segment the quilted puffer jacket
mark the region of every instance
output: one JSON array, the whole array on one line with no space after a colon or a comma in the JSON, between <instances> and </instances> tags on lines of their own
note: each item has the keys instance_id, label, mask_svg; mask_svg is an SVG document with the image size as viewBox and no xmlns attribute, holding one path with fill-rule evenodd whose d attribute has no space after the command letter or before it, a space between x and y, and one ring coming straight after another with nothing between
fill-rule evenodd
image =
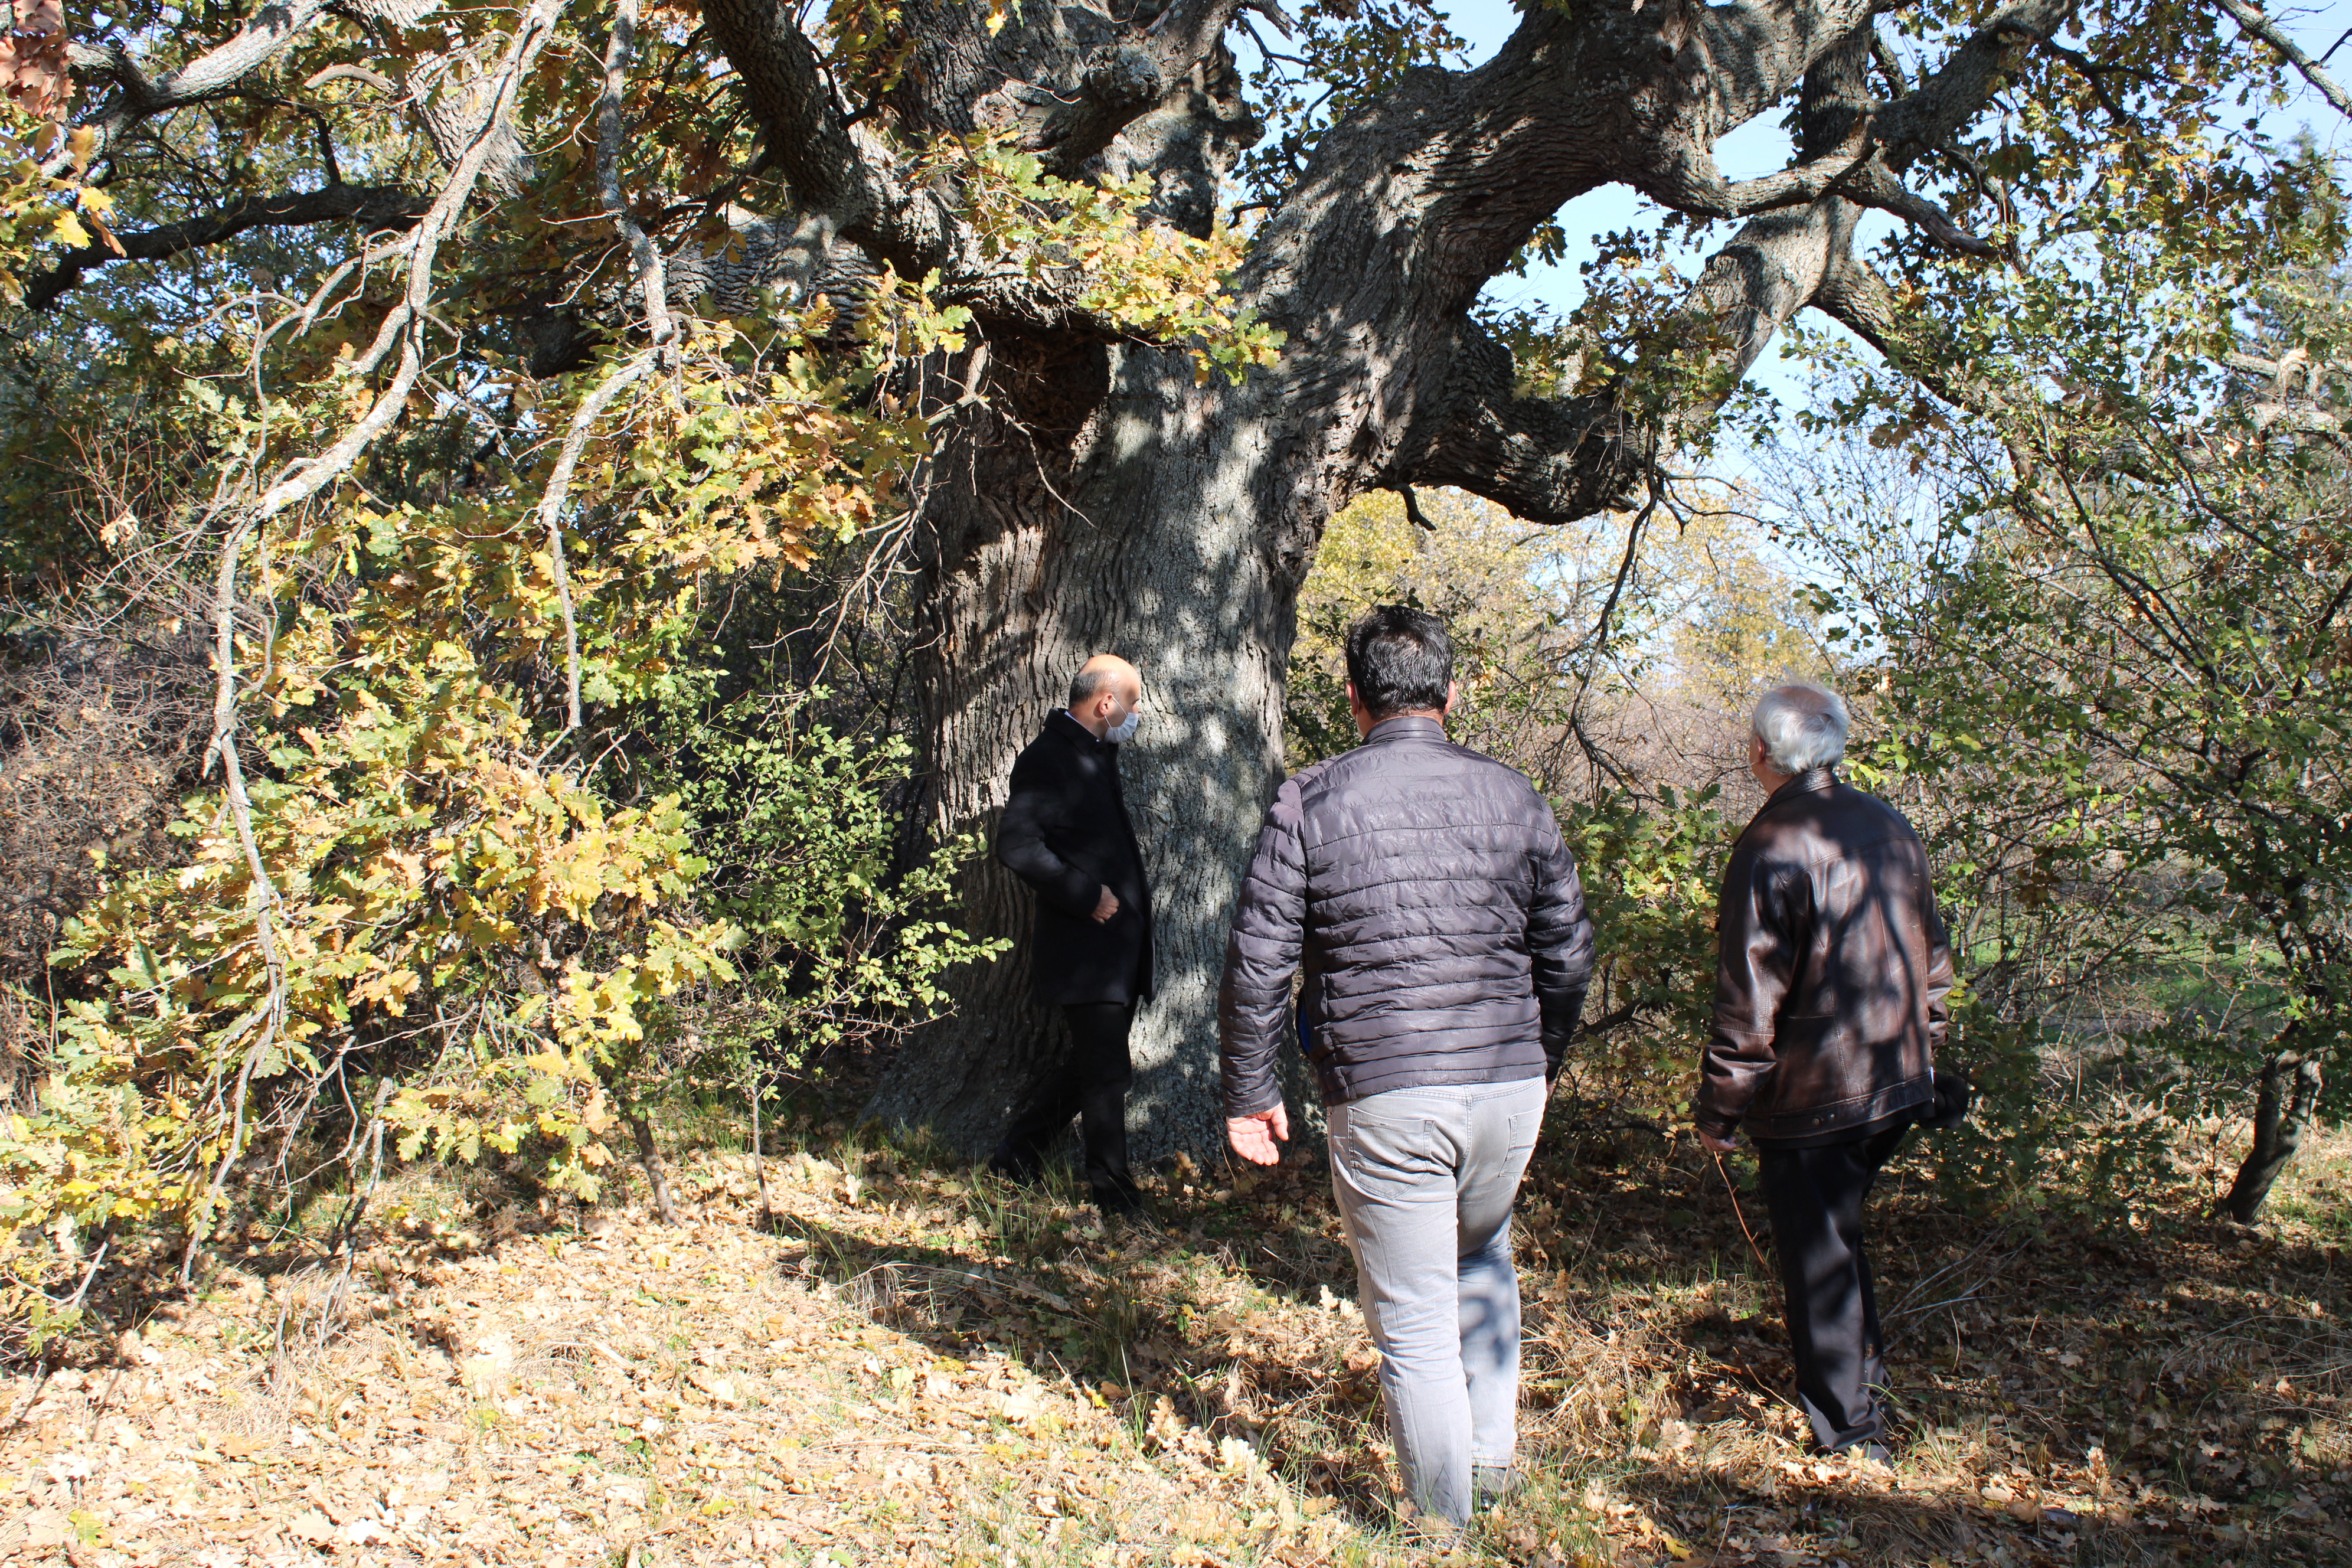
<instances>
[{"instance_id":1,"label":"quilted puffer jacket","mask_svg":"<svg viewBox=\"0 0 2352 1568\"><path fill-rule=\"evenodd\" d=\"M1362 746L1304 771L1283 784L1265 819L1232 930L1219 998L1223 1092L1228 1116L1257 1115L1279 1100L1275 1058L1292 1031L1291 981L1303 963L1302 1024L1326 1101L1348 1101L1398 1087L1505 1081L1553 1073L1577 1026L1594 961L1594 939L1575 867L1549 806L1517 771L1447 740L1437 720L1400 716L1381 722Z\"/></svg>"}]
</instances>

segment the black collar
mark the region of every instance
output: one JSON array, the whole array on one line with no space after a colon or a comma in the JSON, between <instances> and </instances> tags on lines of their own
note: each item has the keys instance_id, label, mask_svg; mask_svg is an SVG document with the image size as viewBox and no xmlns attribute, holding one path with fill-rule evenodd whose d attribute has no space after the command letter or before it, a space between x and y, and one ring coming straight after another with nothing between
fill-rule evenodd
<instances>
[{"instance_id":1,"label":"black collar","mask_svg":"<svg viewBox=\"0 0 2352 1568\"><path fill-rule=\"evenodd\" d=\"M1445 732L1442 721L1423 716L1407 714L1391 716L1378 721L1362 743L1367 745L1412 741L1445 740Z\"/></svg>"},{"instance_id":2,"label":"black collar","mask_svg":"<svg viewBox=\"0 0 2352 1568\"><path fill-rule=\"evenodd\" d=\"M1046 731L1060 734L1066 741L1087 747L1114 747L1113 743L1097 736L1065 708L1055 710L1046 721Z\"/></svg>"},{"instance_id":3,"label":"black collar","mask_svg":"<svg viewBox=\"0 0 2352 1568\"><path fill-rule=\"evenodd\" d=\"M1832 788L1840 782L1832 766L1823 766L1805 771L1790 778L1772 794L1768 802L1780 800L1784 795L1792 797L1801 794Z\"/></svg>"}]
</instances>

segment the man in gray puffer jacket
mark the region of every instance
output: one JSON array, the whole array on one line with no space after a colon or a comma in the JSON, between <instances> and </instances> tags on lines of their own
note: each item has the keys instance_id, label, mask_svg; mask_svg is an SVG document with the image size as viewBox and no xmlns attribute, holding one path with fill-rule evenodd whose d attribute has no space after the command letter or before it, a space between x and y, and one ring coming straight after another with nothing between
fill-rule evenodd
<instances>
[{"instance_id":1,"label":"man in gray puffer jacket","mask_svg":"<svg viewBox=\"0 0 2352 1568\"><path fill-rule=\"evenodd\" d=\"M1553 1077L1579 1021L1595 951L1576 869L1549 806L1521 773L1446 739L1443 721L1457 695L1449 638L1433 616L1386 605L1361 617L1348 636L1349 699L1365 744L1289 778L1269 810L1234 919L1220 995L1223 1086L1232 1146L1244 1159L1271 1165L1289 1131L1274 1063L1291 1028L1292 979L1303 963L1302 1026L1328 1108L1335 1194L1358 1268L1366 1322L1381 1354L1381 1382L1405 1489L1419 1514L1455 1525L1514 1480L1520 1310L1507 1223Z\"/></svg>"}]
</instances>

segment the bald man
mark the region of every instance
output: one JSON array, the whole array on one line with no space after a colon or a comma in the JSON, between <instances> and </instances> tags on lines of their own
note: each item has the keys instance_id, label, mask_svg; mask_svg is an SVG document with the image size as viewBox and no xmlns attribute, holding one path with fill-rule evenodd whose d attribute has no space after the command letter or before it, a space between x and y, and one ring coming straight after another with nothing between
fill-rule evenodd
<instances>
[{"instance_id":1,"label":"bald man","mask_svg":"<svg viewBox=\"0 0 2352 1568\"><path fill-rule=\"evenodd\" d=\"M1137 1215L1142 1208L1128 1162L1124 1100L1132 1073L1128 1037L1136 1004L1153 994L1153 958L1149 891L1139 849L1124 805L1118 766L1119 747L1134 735L1144 703L1139 672L1121 658L1097 654L1073 679L1067 709L1055 712L1014 763L998 838L997 858L1034 890L1036 906L1031 973L1036 1000L1060 1011L1068 1026L1068 1055L1018 1111L989 1163L1000 1174L1026 1183L1039 1178L1046 1148L1076 1115L1080 1121L1084 1173L1096 1205L1108 1215Z\"/></svg>"}]
</instances>

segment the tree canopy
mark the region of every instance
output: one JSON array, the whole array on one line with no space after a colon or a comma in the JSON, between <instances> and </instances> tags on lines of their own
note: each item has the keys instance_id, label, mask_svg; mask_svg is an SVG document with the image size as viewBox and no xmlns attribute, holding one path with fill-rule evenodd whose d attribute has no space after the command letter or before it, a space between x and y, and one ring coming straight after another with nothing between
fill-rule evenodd
<instances>
[{"instance_id":1,"label":"tree canopy","mask_svg":"<svg viewBox=\"0 0 2352 1568\"><path fill-rule=\"evenodd\" d=\"M2314 959L2284 981L2310 1016L2341 1017L2340 821L2314 792L2339 731L2306 715L2339 658L2325 501L2340 422L2338 307L2305 302L2342 241L2334 166L2269 130L2292 89L2352 108L2322 65L2245 3L1530 5L1493 58L1465 68L1442 14L1415 3L864 4L322 4L77 6L18 0L8 36L0 552L9 599L12 777L99 777L102 732L142 782L42 795L54 857L5 975L38 1102L5 1144L19 1218L205 1226L238 1169L330 1128L328 1156L530 1151L582 1192L641 1109L688 1063L752 1089L805 1039L912 1033L875 1106L970 1143L1047 1061L1021 976L1024 896L973 856L1011 760L1083 652L1133 652L1163 716L1130 786L1156 854L1169 987L1139 1028L1147 1153L1211 1143L1208 992L1246 835L1311 711L1286 689L1302 588L1329 521L1367 494L1456 489L1606 553L1542 637L1487 666L1531 693L1520 730L1588 765L1587 852L1623 859L1626 1025L1689 1002L1709 840L1692 788L1629 789L1581 708L1605 651L1641 644L1632 574L1669 524L1686 552L1727 536L1686 472L1716 434L1758 356L1810 309L1869 351L1818 416L1954 473L1946 556L1871 648L2046 647L2026 668L1923 662L1885 702L1910 766L1962 746L2025 745L2095 793L2158 780L2210 809L2067 851L2212 870L2178 905ZM1571 248L1562 205L1613 184L1655 205L1655 226L1593 238L1581 304L1559 318L1496 309L1490 282ZM1742 564L1681 656L1728 682L1815 625L1738 604ZM1738 127L1780 115L1792 145L1784 169L1731 180L1714 151Z\"/></svg>"}]
</instances>

